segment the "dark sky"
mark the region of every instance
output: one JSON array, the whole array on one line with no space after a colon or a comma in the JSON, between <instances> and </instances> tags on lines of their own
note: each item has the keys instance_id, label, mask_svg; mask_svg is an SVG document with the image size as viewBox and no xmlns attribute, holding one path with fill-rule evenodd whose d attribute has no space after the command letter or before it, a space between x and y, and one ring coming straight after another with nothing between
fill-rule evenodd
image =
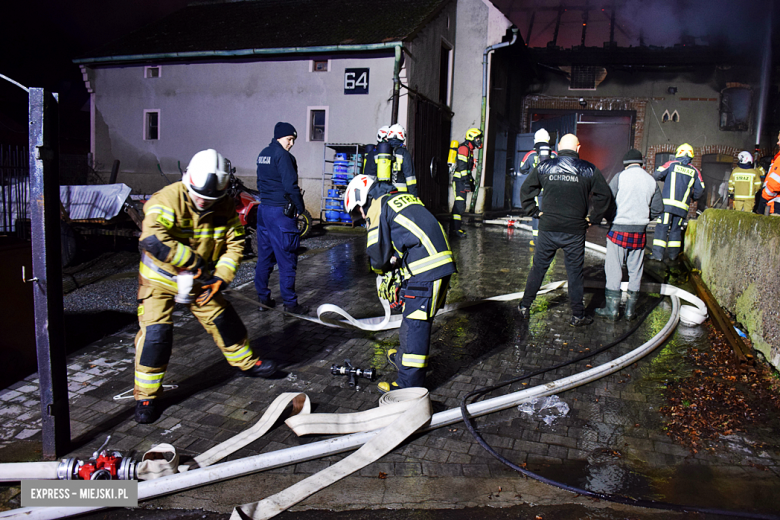
<instances>
[{"instance_id":1,"label":"dark sky","mask_svg":"<svg viewBox=\"0 0 780 520\"><path fill-rule=\"evenodd\" d=\"M78 113L89 100L78 66L72 63L72 59L186 6L188 0L30 0L25 2L6 2L0 14L0 73L28 87L42 87L59 93L63 123L77 125L80 134L83 130L82 114ZM0 78L0 142L19 132L26 132L27 95L24 91Z\"/></svg>"}]
</instances>

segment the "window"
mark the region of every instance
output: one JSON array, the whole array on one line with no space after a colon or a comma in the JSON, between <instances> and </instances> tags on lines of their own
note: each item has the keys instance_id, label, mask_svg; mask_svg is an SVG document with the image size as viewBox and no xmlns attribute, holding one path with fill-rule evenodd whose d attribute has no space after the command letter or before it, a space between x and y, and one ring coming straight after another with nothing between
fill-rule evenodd
<instances>
[{"instance_id":1,"label":"window","mask_svg":"<svg viewBox=\"0 0 780 520\"><path fill-rule=\"evenodd\" d=\"M324 72L328 71L328 60L313 60L312 65L312 71L317 72Z\"/></svg>"},{"instance_id":2,"label":"window","mask_svg":"<svg viewBox=\"0 0 780 520\"><path fill-rule=\"evenodd\" d=\"M156 78L160 77L160 74L161 70L160 66L146 66L145 68L145 72L144 77L147 78Z\"/></svg>"},{"instance_id":3,"label":"window","mask_svg":"<svg viewBox=\"0 0 780 520\"><path fill-rule=\"evenodd\" d=\"M309 122L307 130L308 137L308 141L325 141L327 136L327 107L309 107L309 116L308 118Z\"/></svg>"},{"instance_id":4,"label":"window","mask_svg":"<svg viewBox=\"0 0 780 520\"><path fill-rule=\"evenodd\" d=\"M750 89L742 86L736 86L724 89L721 93L720 110L720 129L724 131L749 131L750 127L752 107L752 93Z\"/></svg>"},{"instance_id":5,"label":"window","mask_svg":"<svg viewBox=\"0 0 780 520\"><path fill-rule=\"evenodd\" d=\"M569 67L561 67L561 69L569 73L570 77L570 81L569 90L595 90L598 85L603 82L607 75L607 71L604 67L592 66L577 65Z\"/></svg>"},{"instance_id":6,"label":"window","mask_svg":"<svg viewBox=\"0 0 780 520\"><path fill-rule=\"evenodd\" d=\"M144 140L159 140L160 136L160 110L144 110Z\"/></svg>"}]
</instances>

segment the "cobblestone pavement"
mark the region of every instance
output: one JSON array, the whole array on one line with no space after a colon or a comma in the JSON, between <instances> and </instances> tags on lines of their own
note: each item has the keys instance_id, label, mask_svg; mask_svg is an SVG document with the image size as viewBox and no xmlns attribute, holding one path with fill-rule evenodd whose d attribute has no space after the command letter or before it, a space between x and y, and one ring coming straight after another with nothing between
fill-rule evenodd
<instances>
[{"instance_id":1,"label":"cobblestone pavement","mask_svg":"<svg viewBox=\"0 0 780 520\"><path fill-rule=\"evenodd\" d=\"M325 327L275 312L262 312L242 299L232 300L249 330L253 349L279 362L284 372L273 380L244 379L229 367L210 338L184 306L175 311L174 349L164 384L178 386L165 392L163 417L151 425L136 425L132 416L133 399L117 400L113 397L132 388L134 326L130 326L68 356L71 425L75 448L71 456L86 457L111 434L112 449L144 451L161 441L175 445L184 459L195 456L251 426L280 392L303 391L311 397L315 412L351 412L376 407L379 394L375 384L362 380L359 391L349 387L346 378L331 375L330 366L350 359L354 366L377 370L381 380L394 376L385 352L399 343L397 331L373 333ZM780 489L780 446L776 432L759 431L733 435L694 455L667 438L658 409L663 399L661 387L681 366L682 353L692 344L707 342L705 325L679 328L665 345L631 367L558 396L568 407L568 413L524 412L516 407L475 420L486 441L507 458L551 478L599 492L617 493L683 504L749 511L780 513L775 496ZM428 384L436 412L456 407L467 392L568 360L612 341L629 329L629 323L597 320L589 328L568 327L570 311L566 292L560 291L537 297L529 323L517 320L516 302L485 303L438 317L434 323ZM318 509L505 507L548 500L529 491L524 479L492 458L460 423L417 436L357 474L301 503L295 510ZM531 263L528 232L478 224L469 228L469 238L452 243L459 271L450 284L449 303L522 291ZM311 253L299 263L297 286L301 303L309 305L336 303L358 318L382 314L361 235ZM226 513L233 505L258 500L343 458L331 456L263 472L250 480L252 491L231 499L234 480L151 501L153 507L196 509ZM25 452L33 461L41 433L37 374L0 391L0 461L19 461ZM654 309L636 333L610 351L497 391L503 394L558 379L611 360L643 344L667 322L671 308L668 299ZM307 443L322 437L298 438L282 424L229 458L234 459ZM603 280L603 257L586 251L586 281ZM546 282L567 279L560 252L547 274ZM603 303L603 290L586 288L587 313ZM251 280L233 287L244 296L255 298ZM604 230L593 229L588 239L603 245ZM652 297L643 293L639 311L650 309ZM270 282L278 300L278 279L275 273ZM502 494L494 484L504 482ZM593 513L581 518L603 518Z\"/></svg>"}]
</instances>

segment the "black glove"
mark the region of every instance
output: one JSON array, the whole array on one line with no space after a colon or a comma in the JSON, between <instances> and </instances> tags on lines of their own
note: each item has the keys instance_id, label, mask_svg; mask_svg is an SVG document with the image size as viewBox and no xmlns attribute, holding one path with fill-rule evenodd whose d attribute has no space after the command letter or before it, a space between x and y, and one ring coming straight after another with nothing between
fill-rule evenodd
<instances>
[{"instance_id":1,"label":"black glove","mask_svg":"<svg viewBox=\"0 0 780 520\"><path fill-rule=\"evenodd\" d=\"M203 282L201 294L197 297L196 302L198 306L202 306L208 303L217 293L220 290L227 287L227 283L217 276L213 276L213 277Z\"/></svg>"},{"instance_id":2,"label":"black glove","mask_svg":"<svg viewBox=\"0 0 780 520\"><path fill-rule=\"evenodd\" d=\"M467 175L464 181L465 183L465 192L474 192L475 188L475 184L474 180L471 175Z\"/></svg>"}]
</instances>

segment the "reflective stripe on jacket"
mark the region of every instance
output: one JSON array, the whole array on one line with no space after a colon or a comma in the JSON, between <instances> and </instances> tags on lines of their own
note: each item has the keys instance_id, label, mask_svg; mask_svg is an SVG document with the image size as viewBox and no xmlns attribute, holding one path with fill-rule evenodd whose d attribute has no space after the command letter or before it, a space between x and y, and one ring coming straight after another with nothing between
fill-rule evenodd
<instances>
[{"instance_id":1,"label":"reflective stripe on jacket","mask_svg":"<svg viewBox=\"0 0 780 520\"><path fill-rule=\"evenodd\" d=\"M679 160L671 160L657 169L653 176L657 180L665 182L662 191L664 202L664 212L685 217L688 212L690 201L699 199L704 191L704 185L700 170L695 167Z\"/></svg>"},{"instance_id":2,"label":"reflective stripe on jacket","mask_svg":"<svg viewBox=\"0 0 780 520\"><path fill-rule=\"evenodd\" d=\"M418 279L432 281L456 272L453 256L445 233L441 225L416 197L407 193L389 193L373 201L368 211L367 220L369 224L367 246L367 251L374 271L386 272L392 269L390 260L394 255L400 259L405 278L414 276Z\"/></svg>"},{"instance_id":3,"label":"reflective stripe on jacket","mask_svg":"<svg viewBox=\"0 0 780 520\"><path fill-rule=\"evenodd\" d=\"M209 209L201 213L196 211L183 182L176 182L155 193L144 205L145 216L139 243L143 253L139 270L141 284L154 286L167 291L176 292L175 276L178 270L194 266L199 256L210 270L214 269L214 275L229 283L233 280L243 254L245 229L241 224L232 199L227 196L219 200Z\"/></svg>"}]
</instances>

